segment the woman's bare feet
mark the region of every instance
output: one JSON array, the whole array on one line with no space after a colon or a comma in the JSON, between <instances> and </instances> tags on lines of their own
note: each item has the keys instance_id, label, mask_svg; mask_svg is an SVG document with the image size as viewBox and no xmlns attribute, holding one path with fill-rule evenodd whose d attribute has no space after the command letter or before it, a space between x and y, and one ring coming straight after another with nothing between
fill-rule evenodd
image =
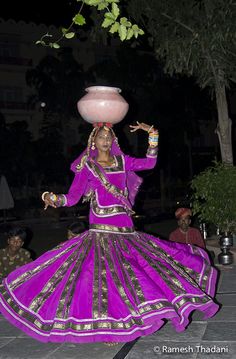
<instances>
[{"instance_id":1,"label":"woman's bare feet","mask_svg":"<svg viewBox=\"0 0 236 359\"><path fill-rule=\"evenodd\" d=\"M119 344L118 342L104 342L104 345L111 347Z\"/></svg>"}]
</instances>

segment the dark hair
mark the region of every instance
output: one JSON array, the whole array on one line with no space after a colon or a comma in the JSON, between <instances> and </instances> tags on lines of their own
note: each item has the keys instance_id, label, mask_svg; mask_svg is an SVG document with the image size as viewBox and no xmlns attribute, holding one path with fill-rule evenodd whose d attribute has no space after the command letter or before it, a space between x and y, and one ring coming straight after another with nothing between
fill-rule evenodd
<instances>
[{"instance_id":1,"label":"dark hair","mask_svg":"<svg viewBox=\"0 0 236 359\"><path fill-rule=\"evenodd\" d=\"M114 135L114 133L111 128L105 125L104 125L102 126L101 126L97 128L93 137L95 139L98 134L103 130L109 132L113 139Z\"/></svg>"},{"instance_id":2,"label":"dark hair","mask_svg":"<svg viewBox=\"0 0 236 359\"><path fill-rule=\"evenodd\" d=\"M19 236L20 238L23 242L26 240L27 235L26 230L20 227L12 227L8 232L7 236L9 237L7 238L16 237L14 236Z\"/></svg>"},{"instance_id":3,"label":"dark hair","mask_svg":"<svg viewBox=\"0 0 236 359\"><path fill-rule=\"evenodd\" d=\"M84 224L81 222L74 222L70 224L67 229L72 232L72 233L77 234L81 233L85 228Z\"/></svg>"}]
</instances>

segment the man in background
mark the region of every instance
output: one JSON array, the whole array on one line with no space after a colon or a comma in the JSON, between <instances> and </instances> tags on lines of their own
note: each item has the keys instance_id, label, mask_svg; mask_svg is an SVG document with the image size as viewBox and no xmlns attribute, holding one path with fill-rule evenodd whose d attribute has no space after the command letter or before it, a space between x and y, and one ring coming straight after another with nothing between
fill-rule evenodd
<instances>
[{"instance_id":1,"label":"man in background","mask_svg":"<svg viewBox=\"0 0 236 359\"><path fill-rule=\"evenodd\" d=\"M19 227L14 227L9 230L7 237L7 241L8 245L4 248L0 250L0 279L2 279L14 270L32 261L30 253L28 250L22 248L27 236L26 232L23 228Z\"/></svg>"},{"instance_id":2,"label":"man in background","mask_svg":"<svg viewBox=\"0 0 236 359\"><path fill-rule=\"evenodd\" d=\"M175 216L177 220L178 228L174 230L174 231L170 233L169 240L172 241L182 243L195 245L204 249L206 248L205 243L200 231L196 228L192 227L190 227L191 221L192 211L188 208L178 208L175 213Z\"/></svg>"}]
</instances>

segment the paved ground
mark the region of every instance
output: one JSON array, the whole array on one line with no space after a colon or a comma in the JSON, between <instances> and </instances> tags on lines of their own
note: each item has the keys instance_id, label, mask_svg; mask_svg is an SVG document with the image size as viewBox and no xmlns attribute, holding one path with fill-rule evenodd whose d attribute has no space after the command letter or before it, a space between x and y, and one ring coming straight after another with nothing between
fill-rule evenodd
<instances>
[{"instance_id":1,"label":"paved ground","mask_svg":"<svg viewBox=\"0 0 236 359\"><path fill-rule=\"evenodd\" d=\"M72 344L44 344L30 338L8 323L5 319L0 317L0 359L29 359L33 358L44 359L90 359L94 358L99 359L152 359L156 358L171 359L175 358L198 359L212 358L213 359L236 359L236 265L219 267L220 274L217 291L217 300L222 305L221 309L215 317L207 321L203 321L199 312L194 313L192 322L186 330L182 333L176 333L172 328L170 324L166 324L163 328L152 335L147 337L142 337L135 342L110 348L102 344L82 344L78 345ZM62 235L65 236L65 225L63 230L55 229L58 238L52 238L48 245L49 247L59 240ZM41 245L42 251L45 250L46 240L49 241L47 230L43 238L41 233ZM164 223L157 225L160 231L160 234L164 234L168 226Z\"/></svg>"}]
</instances>

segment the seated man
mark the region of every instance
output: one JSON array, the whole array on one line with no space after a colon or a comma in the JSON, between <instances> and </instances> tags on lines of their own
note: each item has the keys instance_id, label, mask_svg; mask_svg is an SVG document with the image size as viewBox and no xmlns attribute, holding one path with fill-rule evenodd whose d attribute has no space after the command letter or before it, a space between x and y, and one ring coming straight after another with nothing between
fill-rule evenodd
<instances>
[{"instance_id":1,"label":"seated man","mask_svg":"<svg viewBox=\"0 0 236 359\"><path fill-rule=\"evenodd\" d=\"M17 268L32 261L30 256L30 252L22 247L26 238L26 231L19 227L15 227L10 229L8 233L8 240L7 238L8 245L6 248L0 249L0 279L5 277L11 272Z\"/></svg>"},{"instance_id":2,"label":"seated man","mask_svg":"<svg viewBox=\"0 0 236 359\"><path fill-rule=\"evenodd\" d=\"M175 216L177 220L178 225L177 229L170 233L169 240L171 241L180 242L178 243L192 244L198 246L205 249L205 243L203 238L200 232L197 228L190 227L191 221L192 211L188 208L178 208L175 213Z\"/></svg>"}]
</instances>

